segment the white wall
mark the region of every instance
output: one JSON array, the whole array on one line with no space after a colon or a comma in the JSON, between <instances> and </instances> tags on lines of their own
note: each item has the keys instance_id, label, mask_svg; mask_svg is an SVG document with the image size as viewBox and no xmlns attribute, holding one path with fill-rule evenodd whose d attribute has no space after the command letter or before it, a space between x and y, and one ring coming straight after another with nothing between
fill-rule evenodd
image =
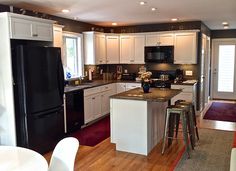
<instances>
[{"instance_id":1,"label":"white wall","mask_svg":"<svg viewBox=\"0 0 236 171\"><path fill-rule=\"evenodd\" d=\"M11 145L15 146L16 144L16 136L15 123L14 108L13 87L12 69L11 64L11 53L10 49L11 49L10 45L9 28L8 18L6 13L2 13L4 14L0 14L0 144L3 145Z\"/></svg>"}]
</instances>

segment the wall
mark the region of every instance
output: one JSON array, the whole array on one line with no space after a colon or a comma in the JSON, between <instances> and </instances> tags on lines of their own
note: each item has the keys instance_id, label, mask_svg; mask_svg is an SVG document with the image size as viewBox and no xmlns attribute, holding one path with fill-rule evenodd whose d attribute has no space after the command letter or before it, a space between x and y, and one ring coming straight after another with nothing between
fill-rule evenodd
<instances>
[{"instance_id":1,"label":"wall","mask_svg":"<svg viewBox=\"0 0 236 171\"><path fill-rule=\"evenodd\" d=\"M211 37L212 39L221 38L236 38L236 29L230 29L226 30L212 30L212 34Z\"/></svg>"}]
</instances>

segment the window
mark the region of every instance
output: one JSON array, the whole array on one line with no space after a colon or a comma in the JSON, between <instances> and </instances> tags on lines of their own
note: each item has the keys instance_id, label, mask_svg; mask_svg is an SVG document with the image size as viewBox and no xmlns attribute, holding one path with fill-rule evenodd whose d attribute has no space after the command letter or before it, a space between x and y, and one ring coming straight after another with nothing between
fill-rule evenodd
<instances>
[{"instance_id":1,"label":"window","mask_svg":"<svg viewBox=\"0 0 236 171\"><path fill-rule=\"evenodd\" d=\"M82 34L81 34L65 32L63 34L63 49L64 67L65 77L66 79L79 77L83 75L83 66L82 39Z\"/></svg>"}]
</instances>

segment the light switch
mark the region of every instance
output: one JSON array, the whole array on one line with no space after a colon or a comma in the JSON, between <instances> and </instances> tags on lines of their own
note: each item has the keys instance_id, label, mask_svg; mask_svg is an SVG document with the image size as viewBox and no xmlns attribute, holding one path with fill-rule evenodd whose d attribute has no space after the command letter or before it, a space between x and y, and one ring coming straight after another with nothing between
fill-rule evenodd
<instances>
[{"instance_id":1,"label":"light switch","mask_svg":"<svg viewBox=\"0 0 236 171\"><path fill-rule=\"evenodd\" d=\"M186 76L192 76L193 75L192 71L186 70L185 73Z\"/></svg>"}]
</instances>

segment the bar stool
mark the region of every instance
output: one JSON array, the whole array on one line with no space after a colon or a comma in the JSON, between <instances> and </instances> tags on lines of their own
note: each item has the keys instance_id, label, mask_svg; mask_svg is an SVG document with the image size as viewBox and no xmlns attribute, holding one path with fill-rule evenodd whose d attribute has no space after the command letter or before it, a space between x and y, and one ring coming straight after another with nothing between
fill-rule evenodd
<instances>
[{"instance_id":1,"label":"bar stool","mask_svg":"<svg viewBox=\"0 0 236 171\"><path fill-rule=\"evenodd\" d=\"M171 130L168 130L169 123L170 125L171 123L169 121L171 115L176 115L176 114L180 115L181 121L182 121L183 129L183 136L184 142L186 146L186 151L189 159L190 157L190 152L188 140L187 120L186 113L188 112L188 108L186 106L180 105L171 105L166 108L166 114L165 125L163 138L162 153L163 155L164 153L166 141L167 137L169 141L169 139L173 139L173 137L171 137L167 136L167 133Z\"/></svg>"},{"instance_id":2,"label":"bar stool","mask_svg":"<svg viewBox=\"0 0 236 171\"><path fill-rule=\"evenodd\" d=\"M186 100L178 100L174 103L177 105L182 105L189 106L190 110L190 114L193 120L193 129L195 129L195 131L197 138L199 140L198 128L197 126L196 115L195 108L193 104L193 103L185 101ZM176 136L177 138L178 130L178 126L176 125ZM178 118L176 124L180 124L178 123L179 119ZM194 139L195 139L195 135L194 135Z\"/></svg>"}]
</instances>

